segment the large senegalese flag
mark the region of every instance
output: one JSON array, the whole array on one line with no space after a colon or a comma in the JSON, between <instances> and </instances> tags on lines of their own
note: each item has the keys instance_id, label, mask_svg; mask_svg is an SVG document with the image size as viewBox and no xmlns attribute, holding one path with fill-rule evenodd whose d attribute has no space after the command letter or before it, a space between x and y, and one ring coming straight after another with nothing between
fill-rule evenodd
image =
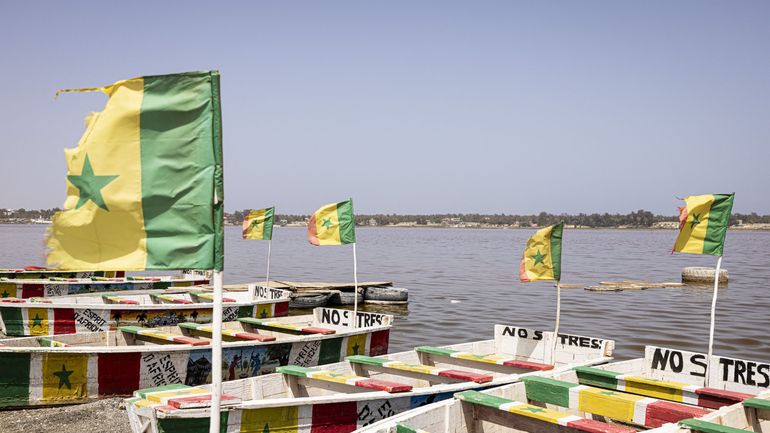
<instances>
[{"instance_id":1,"label":"large senegalese flag","mask_svg":"<svg viewBox=\"0 0 770 433\"><path fill-rule=\"evenodd\" d=\"M355 243L355 227L352 198L343 202L327 204L318 209L310 218L308 225L308 239L310 243L317 246L324 245L337 245Z\"/></svg>"},{"instance_id":2,"label":"large senegalese flag","mask_svg":"<svg viewBox=\"0 0 770 433\"><path fill-rule=\"evenodd\" d=\"M734 199L734 194L714 194L685 197L685 207L680 207L680 231L672 251L697 254L707 254L717 256L723 256L724 243Z\"/></svg>"},{"instance_id":3,"label":"large senegalese flag","mask_svg":"<svg viewBox=\"0 0 770 433\"><path fill-rule=\"evenodd\" d=\"M521 282L529 282L541 280L560 280L561 264L561 248L563 228L563 222L539 230L528 240L520 264L519 273Z\"/></svg>"},{"instance_id":4,"label":"large senegalese flag","mask_svg":"<svg viewBox=\"0 0 770 433\"><path fill-rule=\"evenodd\" d=\"M74 89L61 91L101 91L109 97L102 112L91 114L86 120L86 130L77 148L64 150L68 168L67 195L63 211L56 214L47 239L49 265L64 269L127 270L178 269L223 269L223 173L219 73L213 70L187 73L133 78L100 88Z\"/></svg>"},{"instance_id":5,"label":"large senegalese flag","mask_svg":"<svg viewBox=\"0 0 770 433\"><path fill-rule=\"evenodd\" d=\"M243 224L242 235L243 239L252 240L271 240L274 220L274 213L275 207L256 210L251 210L244 219Z\"/></svg>"}]
</instances>

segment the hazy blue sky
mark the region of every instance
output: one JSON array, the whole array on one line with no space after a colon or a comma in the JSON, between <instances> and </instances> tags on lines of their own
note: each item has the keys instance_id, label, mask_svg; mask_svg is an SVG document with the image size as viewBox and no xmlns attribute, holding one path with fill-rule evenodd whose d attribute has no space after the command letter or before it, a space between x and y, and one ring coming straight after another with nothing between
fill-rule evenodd
<instances>
[{"instance_id":1,"label":"hazy blue sky","mask_svg":"<svg viewBox=\"0 0 770 433\"><path fill-rule=\"evenodd\" d=\"M65 199L65 164L62 148L76 146L86 113L101 109L106 97L96 94L68 94L53 100L57 88L100 86L135 76L217 68L222 72L226 201L227 210L276 205L279 212L308 213L321 204L353 196L357 213L426 213L450 211L492 213L579 212L626 212L641 208L673 215L679 195L736 191L735 211L770 213L770 1L440 2L423 1L125 2L3 1L0 5L2 156L0 207L59 207Z\"/></svg>"}]
</instances>

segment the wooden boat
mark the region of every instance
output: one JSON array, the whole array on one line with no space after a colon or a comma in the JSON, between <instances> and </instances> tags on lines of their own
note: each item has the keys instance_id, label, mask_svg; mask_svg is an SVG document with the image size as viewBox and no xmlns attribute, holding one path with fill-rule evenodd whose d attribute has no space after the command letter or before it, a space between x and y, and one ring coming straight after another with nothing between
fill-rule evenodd
<instances>
[{"instance_id":1,"label":"wooden boat","mask_svg":"<svg viewBox=\"0 0 770 433\"><path fill-rule=\"evenodd\" d=\"M8 269L0 269L0 278L19 279L46 279L51 277L68 278L81 278L102 277L113 278L125 276L125 271L96 271L92 270L72 271L65 271L42 267L33 266L29 266L24 268Z\"/></svg>"},{"instance_id":2,"label":"wooden boat","mask_svg":"<svg viewBox=\"0 0 770 433\"><path fill-rule=\"evenodd\" d=\"M614 346L612 341L561 334L553 357L554 340L553 333L496 325L494 340L440 347L421 346L411 351L377 357L365 356L348 356L344 362L311 369L299 364L279 368L277 374L224 383L221 419L227 431L267 432L273 431L346 433L413 408L451 397L455 392L496 386L516 381L524 377L548 374L581 365L591 365L609 360ZM208 387L181 387L140 389L126 404L134 433L208 431L210 393Z\"/></svg>"},{"instance_id":3,"label":"wooden boat","mask_svg":"<svg viewBox=\"0 0 770 433\"><path fill-rule=\"evenodd\" d=\"M121 326L131 325L145 327L172 326L182 322L211 323L213 306L213 294L209 292L191 291L184 293L154 292L143 294L134 294L130 292L112 292L100 295L83 295L25 299L13 298L0 299L0 328L6 336L45 336L62 334L106 331ZM267 318L288 316L290 291L264 288L258 291L256 285L251 285L248 292L225 292L223 298L223 321L230 321L245 317Z\"/></svg>"},{"instance_id":4,"label":"wooden boat","mask_svg":"<svg viewBox=\"0 0 770 433\"><path fill-rule=\"evenodd\" d=\"M357 433L411 433L420 432L443 433L496 433L521 432L548 433L552 432L567 433L587 432L592 433L630 433L641 431L664 433L676 428L677 422L706 416L713 412L711 409L579 384L576 371L561 371L547 377L524 377L521 382L481 391L470 390L455 394L455 398L413 410L360 429Z\"/></svg>"},{"instance_id":5,"label":"wooden boat","mask_svg":"<svg viewBox=\"0 0 770 433\"><path fill-rule=\"evenodd\" d=\"M209 280L204 278L190 279L167 276L151 277L134 277L130 276L121 278L93 277L89 278L65 278L53 277L46 279L25 279L21 280L7 279L0 280L0 298L23 298L61 296L87 293L132 290L166 289L170 287L186 287L197 285L208 284Z\"/></svg>"},{"instance_id":6,"label":"wooden boat","mask_svg":"<svg viewBox=\"0 0 770 433\"><path fill-rule=\"evenodd\" d=\"M23 337L0 340L0 408L77 403L107 396L129 396L136 389L183 384L194 386L211 382L211 325L192 323L183 323L173 327L145 328L123 325L115 331L95 333L59 335L50 337ZM314 365L338 362L346 355L380 355L387 352L392 316L372 313L358 312L358 328L349 326L352 311L320 308L311 315L263 319L245 318L223 323L223 377L227 380L240 379L274 372L277 367L290 364Z\"/></svg>"},{"instance_id":7,"label":"wooden boat","mask_svg":"<svg viewBox=\"0 0 770 433\"><path fill-rule=\"evenodd\" d=\"M361 433L406 432L414 430L461 433L482 430L486 432L529 431L558 431L557 424L579 431L620 431L617 424L603 426L567 417L576 413L587 413L639 428L654 428L654 432L689 431L724 433L743 431L750 425L757 425L749 411L737 410L742 404L759 408L762 401L769 412L770 406L765 399L758 403L758 397L770 396L770 364L715 356L708 361L705 354L648 346L644 358L592 366L579 366L554 378L564 383L542 381L525 384L524 391L505 387L492 391L484 391L483 395L458 394L459 401L438 404L433 408L415 411L365 429ZM521 418L522 411L538 411L530 406L538 406L558 412L537 412L543 419L537 421ZM743 430L720 429L711 424L738 428ZM750 431L768 431L769 423L765 428ZM544 420L552 425L541 425Z\"/></svg>"}]
</instances>

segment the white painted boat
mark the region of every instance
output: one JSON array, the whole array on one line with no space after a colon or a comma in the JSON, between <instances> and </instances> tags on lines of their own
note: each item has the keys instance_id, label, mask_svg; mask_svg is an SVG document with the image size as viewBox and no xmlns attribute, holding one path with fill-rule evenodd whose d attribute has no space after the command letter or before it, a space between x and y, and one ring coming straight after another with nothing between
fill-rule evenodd
<instances>
[{"instance_id":1,"label":"white painted boat","mask_svg":"<svg viewBox=\"0 0 770 433\"><path fill-rule=\"evenodd\" d=\"M554 372L550 377L524 377L521 382L481 391L466 391L455 394L455 398L419 408L359 429L356 433L414 433L419 432L442 433L507 433L512 432L551 433L630 433L641 431L667 433L677 429L677 422L703 417L713 413L710 409L615 391L580 384L575 371Z\"/></svg>"},{"instance_id":2,"label":"white painted boat","mask_svg":"<svg viewBox=\"0 0 770 433\"><path fill-rule=\"evenodd\" d=\"M23 337L0 340L0 408L77 403L108 396L130 396L133 391L143 388L184 384L194 386L211 382L211 325L195 323L182 323L172 327L146 328L122 326L115 331L42 337ZM277 367L292 364L318 365L338 362L347 355L381 355L387 353L392 316L372 313L358 312L358 327L350 326L352 311L320 308L311 315L263 319L245 318L223 323L223 376L225 380L241 379L274 372Z\"/></svg>"},{"instance_id":3,"label":"white painted boat","mask_svg":"<svg viewBox=\"0 0 770 433\"><path fill-rule=\"evenodd\" d=\"M276 374L223 383L223 404L221 416L224 432L323 432L346 433L408 410L450 397L456 392L493 387L514 382L523 378L549 374L579 366L610 361L615 342L596 338L562 335L557 339L555 353L553 333L496 325L495 339L440 347L421 346L411 351L377 357L365 356L350 356L343 362L310 369L304 362L280 368ZM166 433L208 431L210 396L209 387L148 388L137 391L134 398L127 400L127 410L134 433Z\"/></svg>"},{"instance_id":4,"label":"white painted boat","mask_svg":"<svg viewBox=\"0 0 770 433\"><path fill-rule=\"evenodd\" d=\"M683 420L676 426L665 433L689 433L693 432L714 433L742 433L751 432L760 433L770 431L770 393L766 392L757 397L748 399L740 403L724 407L710 414L700 418Z\"/></svg>"},{"instance_id":5,"label":"white painted boat","mask_svg":"<svg viewBox=\"0 0 770 433\"><path fill-rule=\"evenodd\" d=\"M137 294L130 292L110 292L99 295L76 295L29 299L9 298L0 299L0 328L6 336L46 336L75 333L101 332L125 325L147 327L170 326L185 322L211 323L213 307L213 293L193 290L176 294L168 291ZM288 316L290 291L250 285L248 291L224 292L223 321L230 321L245 317L266 318Z\"/></svg>"},{"instance_id":6,"label":"white painted boat","mask_svg":"<svg viewBox=\"0 0 770 433\"><path fill-rule=\"evenodd\" d=\"M208 284L209 280L205 278L192 279L167 276L147 277L130 276L119 278L98 277L82 278L67 278L53 277L46 279L0 279L0 298L24 298L60 296L78 294L130 290L137 290L166 289L172 287L185 287Z\"/></svg>"},{"instance_id":7,"label":"white painted boat","mask_svg":"<svg viewBox=\"0 0 770 433\"><path fill-rule=\"evenodd\" d=\"M0 269L0 278L19 279L46 279L51 277L66 278L80 278L103 277L112 278L125 276L125 271L108 271L82 270L66 271L42 267L33 266L29 266L24 268L14 268Z\"/></svg>"},{"instance_id":8,"label":"white painted boat","mask_svg":"<svg viewBox=\"0 0 770 433\"><path fill-rule=\"evenodd\" d=\"M421 430L440 433L532 431L607 431L614 432L618 423L661 433L670 431L683 432L684 426L692 426L695 431L729 433L735 430L720 430L690 419L710 420L720 413L742 413L734 408L747 404L757 406L757 397L770 395L770 364L716 356L707 361L705 354L648 346L644 358L592 366L578 366L571 371L553 377L563 383L532 381L523 385L484 391L483 395L457 394L458 399L417 410L361 430L361 433L407 432ZM607 426L568 417L574 414L584 418L587 414L616 422ZM746 422L717 422L745 429ZM538 420L527 419L528 413L537 414ZM537 406L551 411L538 412Z\"/></svg>"}]
</instances>

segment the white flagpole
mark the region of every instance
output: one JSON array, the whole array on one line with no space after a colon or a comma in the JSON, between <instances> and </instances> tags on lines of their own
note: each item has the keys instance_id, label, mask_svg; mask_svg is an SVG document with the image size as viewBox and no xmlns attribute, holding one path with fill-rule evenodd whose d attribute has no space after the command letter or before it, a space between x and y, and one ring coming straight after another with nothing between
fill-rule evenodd
<instances>
[{"instance_id":1,"label":"white flagpole","mask_svg":"<svg viewBox=\"0 0 770 433\"><path fill-rule=\"evenodd\" d=\"M211 366L212 383L211 387L212 395L210 413L210 433L220 433L220 416L222 384L222 319L223 309L222 305L223 291L223 271L215 271L213 276L214 280L214 301L212 319L212 339L211 352L212 368Z\"/></svg>"},{"instance_id":2,"label":"white flagpole","mask_svg":"<svg viewBox=\"0 0 770 433\"><path fill-rule=\"evenodd\" d=\"M267 265L265 287L268 287L269 279L270 264L271 252L271 246L272 240L270 239L268 243L268 244Z\"/></svg>"},{"instance_id":3,"label":"white flagpole","mask_svg":"<svg viewBox=\"0 0 770 433\"><path fill-rule=\"evenodd\" d=\"M713 354L713 344L715 328L715 314L718 291L720 269L721 269L722 256L719 256L716 267L715 274L713 297L712 296L711 314L709 338L708 350L707 365L710 365L711 358ZM709 387L709 372L707 371L705 386Z\"/></svg>"},{"instance_id":4,"label":"white flagpole","mask_svg":"<svg viewBox=\"0 0 770 433\"><path fill-rule=\"evenodd\" d=\"M354 302L353 323L353 327L356 328L357 326L357 297L358 293L357 270L356 244L356 243L354 241L353 246L353 254L354 286Z\"/></svg>"},{"instance_id":5,"label":"white flagpole","mask_svg":"<svg viewBox=\"0 0 770 433\"><path fill-rule=\"evenodd\" d=\"M561 295L560 291L561 289L560 284L560 280L556 280L557 297L556 308L556 315L554 335L554 342L552 350L552 356L551 361L553 364L555 356L556 346L558 342L558 336L560 324L560 313Z\"/></svg>"}]
</instances>

